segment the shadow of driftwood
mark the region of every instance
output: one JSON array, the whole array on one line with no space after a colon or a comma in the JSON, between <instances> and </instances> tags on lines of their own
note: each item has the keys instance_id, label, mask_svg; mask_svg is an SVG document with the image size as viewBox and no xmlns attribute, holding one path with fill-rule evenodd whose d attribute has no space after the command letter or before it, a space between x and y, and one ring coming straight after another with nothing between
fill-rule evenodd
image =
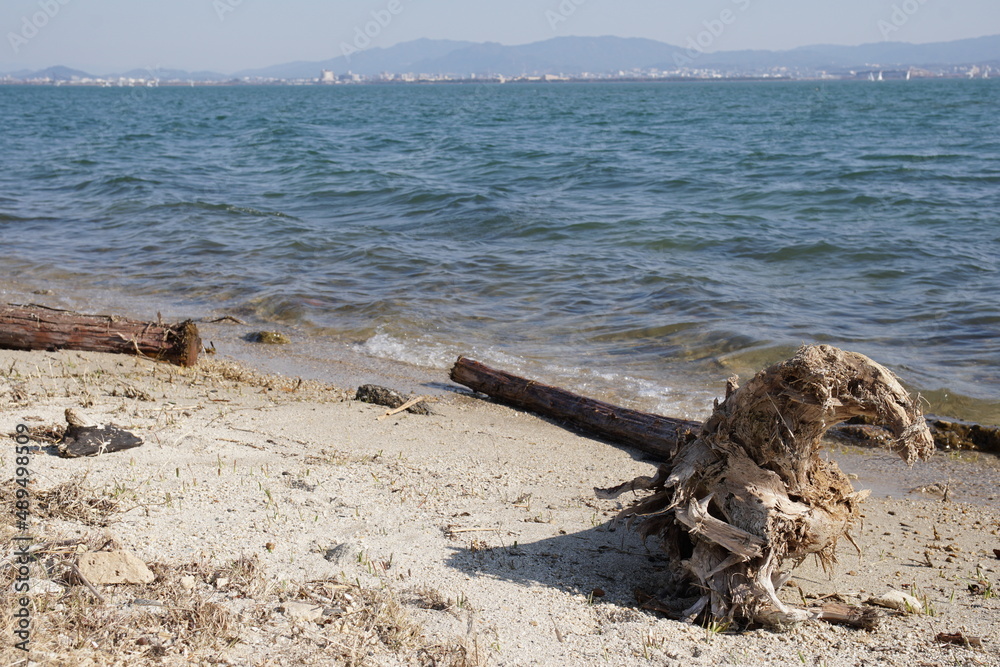
<instances>
[{"instance_id":1,"label":"shadow of driftwood","mask_svg":"<svg viewBox=\"0 0 1000 667\"><path fill-rule=\"evenodd\" d=\"M486 540L473 540L468 547L455 547L445 563L471 576L496 578L530 586L540 585L587 597L593 601L635 608L640 606L636 591L657 594L665 585L666 558L652 542L644 543L636 533L621 523L606 523L584 531L559 535L531 542L487 546Z\"/></svg>"}]
</instances>

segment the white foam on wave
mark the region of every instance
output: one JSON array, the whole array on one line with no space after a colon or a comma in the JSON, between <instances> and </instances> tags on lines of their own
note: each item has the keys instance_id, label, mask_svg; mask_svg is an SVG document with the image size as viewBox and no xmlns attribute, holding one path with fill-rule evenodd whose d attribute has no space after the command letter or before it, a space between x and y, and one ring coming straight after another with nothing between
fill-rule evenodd
<instances>
[{"instance_id":1,"label":"white foam on wave","mask_svg":"<svg viewBox=\"0 0 1000 667\"><path fill-rule=\"evenodd\" d=\"M571 369L550 367L550 371L561 375L581 393L624 405L632 408L676 418L703 420L711 411L714 394L699 386L676 386L627 373L589 369Z\"/></svg>"},{"instance_id":2,"label":"white foam on wave","mask_svg":"<svg viewBox=\"0 0 1000 667\"><path fill-rule=\"evenodd\" d=\"M511 372L524 372L526 366L523 358L511 355L494 346L478 346L460 347L456 345L444 343L427 336L403 337L380 330L355 348L362 353L372 357L406 363L412 365L437 369L450 369L460 354Z\"/></svg>"},{"instance_id":3,"label":"white foam on wave","mask_svg":"<svg viewBox=\"0 0 1000 667\"><path fill-rule=\"evenodd\" d=\"M677 418L704 419L711 410L714 394L702 387L673 385L623 372L591 368L556 365L513 355L497 346L472 346L463 348L424 336L405 337L378 330L375 334L354 348L363 355L429 369L449 370L459 355L464 355L508 372L564 387L574 392L642 410Z\"/></svg>"},{"instance_id":4,"label":"white foam on wave","mask_svg":"<svg viewBox=\"0 0 1000 667\"><path fill-rule=\"evenodd\" d=\"M450 368L458 354L455 350L443 344L422 338L411 340L399 338L384 332L380 331L358 346L359 350L364 354L377 358L386 359L429 368L440 369Z\"/></svg>"}]
</instances>

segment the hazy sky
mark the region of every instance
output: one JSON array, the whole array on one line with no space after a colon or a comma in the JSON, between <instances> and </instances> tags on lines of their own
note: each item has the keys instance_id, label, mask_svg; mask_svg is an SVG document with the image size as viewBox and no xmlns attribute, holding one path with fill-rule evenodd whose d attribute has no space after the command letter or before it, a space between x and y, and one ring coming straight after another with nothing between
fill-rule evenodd
<instances>
[{"instance_id":1,"label":"hazy sky","mask_svg":"<svg viewBox=\"0 0 1000 667\"><path fill-rule=\"evenodd\" d=\"M210 69L224 73L299 60L323 60L341 55L343 44L353 44L360 29L375 35L370 46L386 46L423 37L520 44L566 35L612 35L650 38L682 46L724 15L728 20L709 50L786 49L815 43L860 44L887 39L920 43L1000 34L1000 0L280 0L0 0L0 71L67 65L97 74L140 68Z\"/></svg>"}]
</instances>

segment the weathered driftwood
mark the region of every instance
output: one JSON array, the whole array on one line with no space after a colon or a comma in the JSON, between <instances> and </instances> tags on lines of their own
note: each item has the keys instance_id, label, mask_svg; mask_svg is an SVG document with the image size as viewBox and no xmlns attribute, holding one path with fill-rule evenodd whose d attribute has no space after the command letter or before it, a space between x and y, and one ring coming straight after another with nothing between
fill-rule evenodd
<instances>
[{"instance_id":1,"label":"weathered driftwood","mask_svg":"<svg viewBox=\"0 0 1000 667\"><path fill-rule=\"evenodd\" d=\"M67 349L132 354L170 362L183 366L194 366L202 345L197 326L191 321L170 325L142 322L108 316L91 316L35 305L28 306L8 305L0 307L0 348L24 350L46 350Z\"/></svg>"},{"instance_id":2,"label":"weathered driftwood","mask_svg":"<svg viewBox=\"0 0 1000 667\"><path fill-rule=\"evenodd\" d=\"M94 423L77 410L71 408L66 410L66 419L68 423L63 440L58 447L60 456L67 458L76 458L110 453L134 448L143 445L142 439L127 431L111 425L98 425Z\"/></svg>"},{"instance_id":3,"label":"weathered driftwood","mask_svg":"<svg viewBox=\"0 0 1000 667\"><path fill-rule=\"evenodd\" d=\"M859 607L837 602L823 604L819 609L818 619L834 624L844 625L865 630L873 630L877 628L883 614L880 610L873 607Z\"/></svg>"},{"instance_id":4,"label":"weathered driftwood","mask_svg":"<svg viewBox=\"0 0 1000 667\"><path fill-rule=\"evenodd\" d=\"M774 626L823 617L822 612L792 607L779 600L776 591L791 577L784 563L796 564L809 555L816 555L825 566L834 562L836 545L858 518L858 505L868 492L855 492L837 464L819 458L822 437L829 427L857 415L869 415L887 426L895 436L889 447L908 463L930 456L934 444L918 406L888 370L862 355L826 346L807 346L792 358L762 371L740 389L731 378L726 397L703 426L695 439L683 444L676 457L664 463L648 486L652 493L623 512L624 516L640 522L641 534L658 538L671 558L672 578L678 594L698 590L701 598L684 614L688 617L740 618Z\"/></svg>"},{"instance_id":5,"label":"weathered driftwood","mask_svg":"<svg viewBox=\"0 0 1000 667\"><path fill-rule=\"evenodd\" d=\"M932 454L933 441L918 407L889 371L864 356L827 346L804 346L795 357L761 372L741 389L731 377L724 400L704 424L631 411L507 374L461 357L450 374L453 380L507 403L565 421L577 427L658 456L662 463L655 477L640 477L610 489L594 489L600 497L616 497L627 491L652 491L621 514L637 523L645 536L659 538L671 561L671 592L677 599L697 594L697 602L680 614L683 618L743 619L776 626L815 618L869 627L877 618L861 609L798 609L781 603L776 592L791 576L782 566L815 554L825 566L833 562L838 539L847 537L866 492L856 493L837 465L817 455L827 429L856 415L866 415L887 426L892 435L885 444L909 463ZM667 601L656 608L671 608Z\"/></svg>"},{"instance_id":6,"label":"weathered driftwood","mask_svg":"<svg viewBox=\"0 0 1000 667\"><path fill-rule=\"evenodd\" d=\"M451 380L499 401L568 423L578 428L615 442L622 443L654 456L659 460L669 460L683 443L689 441L701 426L699 422L670 418L620 407L612 404L584 397L562 389L536 382L501 371L461 356L451 370Z\"/></svg>"}]
</instances>

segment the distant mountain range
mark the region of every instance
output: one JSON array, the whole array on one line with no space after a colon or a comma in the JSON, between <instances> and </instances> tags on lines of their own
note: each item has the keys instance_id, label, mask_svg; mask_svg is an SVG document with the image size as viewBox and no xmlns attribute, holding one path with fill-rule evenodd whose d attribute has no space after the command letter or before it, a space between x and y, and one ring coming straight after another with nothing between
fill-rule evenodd
<instances>
[{"instance_id":1,"label":"distant mountain range","mask_svg":"<svg viewBox=\"0 0 1000 667\"><path fill-rule=\"evenodd\" d=\"M180 70L138 70L101 76L170 80L215 81L250 78L285 79L316 79L322 70L371 76L385 72L460 76L497 74L507 76L552 74L569 76L614 74L655 68L667 72L680 67L750 73L782 68L799 73L826 71L837 73L853 69L920 67L924 68L981 65L1000 66L1000 35L955 41L925 44L885 42L853 46L817 45L782 51L750 50L701 53L693 49L642 38L598 37L560 37L524 45L506 46L501 44L422 39L384 48L374 47L324 61L290 63L240 71L230 75L213 72L188 72ZM6 74L16 79L47 78L55 80L94 77L87 73L65 67L52 67L38 72L20 71Z\"/></svg>"},{"instance_id":2,"label":"distant mountain range","mask_svg":"<svg viewBox=\"0 0 1000 667\"><path fill-rule=\"evenodd\" d=\"M235 77L296 78L316 77L324 69L372 76L383 72L468 75L502 74L506 76L557 74L579 76L585 73L609 74L654 68L669 71L679 67L736 70L762 70L782 67L797 71L842 70L875 66L892 67L932 67L1000 63L1000 35L956 41L918 45L900 42L886 42L855 46L819 45L784 51L752 50L705 53L648 39L609 37L560 37L524 45L507 46L496 43L476 43L422 39L386 48L371 48L351 55L318 62L300 62L238 72Z\"/></svg>"},{"instance_id":3,"label":"distant mountain range","mask_svg":"<svg viewBox=\"0 0 1000 667\"><path fill-rule=\"evenodd\" d=\"M343 56L329 60L312 62L300 61L258 69L245 70L235 73L236 78L250 77L286 79L318 77L321 70L331 70L341 75L349 71L359 74L375 75L385 71L396 73L423 72L422 68L426 62L442 59L471 47L480 46L472 42L420 39L385 48L375 48L359 51L349 58Z\"/></svg>"}]
</instances>

